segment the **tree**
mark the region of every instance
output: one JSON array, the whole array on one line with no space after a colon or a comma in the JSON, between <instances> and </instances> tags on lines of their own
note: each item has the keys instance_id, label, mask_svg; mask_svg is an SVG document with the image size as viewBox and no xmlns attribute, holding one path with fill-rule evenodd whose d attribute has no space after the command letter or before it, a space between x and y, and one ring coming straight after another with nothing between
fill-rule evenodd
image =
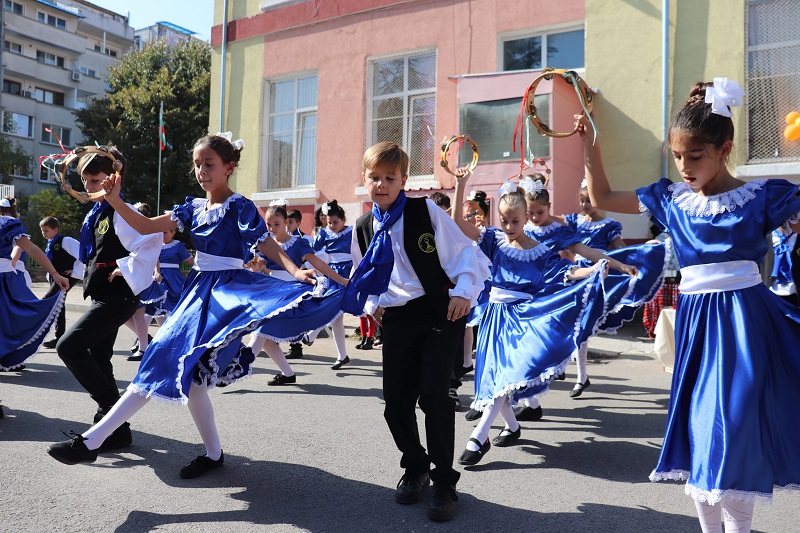
<instances>
[{"instance_id":1,"label":"tree","mask_svg":"<svg viewBox=\"0 0 800 533\"><path fill-rule=\"evenodd\" d=\"M106 81L109 88L106 98L93 100L85 109L74 111L85 138L84 144L115 143L128 161L123 188L127 200L131 202L144 201L156 209L158 157L162 157L161 185L161 210L182 202L185 196L198 194L198 189L191 174L191 150L196 139L207 133L209 117L211 50L207 43L192 39L171 47L162 40L150 42L141 50L128 53L109 69ZM164 104L164 119L166 126L166 150L159 152L158 122L159 108L162 100Z\"/></svg>"},{"instance_id":2,"label":"tree","mask_svg":"<svg viewBox=\"0 0 800 533\"><path fill-rule=\"evenodd\" d=\"M83 219L90 206L82 204L70 196L51 189L46 189L28 197L19 210L26 229L31 236L31 240L38 245L43 247L46 242L38 231L40 220L47 216L55 216L60 222L60 233L67 236L78 238Z\"/></svg>"},{"instance_id":3,"label":"tree","mask_svg":"<svg viewBox=\"0 0 800 533\"><path fill-rule=\"evenodd\" d=\"M29 175L32 163L32 157L26 153L18 143L10 139L4 135L0 135L0 184L13 184L13 175Z\"/></svg>"}]
</instances>

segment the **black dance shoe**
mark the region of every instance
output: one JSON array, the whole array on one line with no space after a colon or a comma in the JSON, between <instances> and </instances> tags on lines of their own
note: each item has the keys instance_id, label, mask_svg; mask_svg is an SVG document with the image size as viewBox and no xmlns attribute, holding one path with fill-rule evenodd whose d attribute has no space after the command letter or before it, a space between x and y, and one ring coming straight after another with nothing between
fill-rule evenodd
<instances>
[{"instance_id":1,"label":"black dance shoe","mask_svg":"<svg viewBox=\"0 0 800 533\"><path fill-rule=\"evenodd\" d=\"M58 338L54 338L48 341L47 341L42 344L43 347L49 349L53 349L55 348L58 341Z\"/></svg>"},{"instance_id":2,"label":"black dance shoe","mask_svg":"<svg viewBox=\"0 0 800 533\"><path fill-rule=\"evenodd\" d=\"M429 472L425 472L418 474L411 473L407 471L401 478L396 488L395 495L395 501L400 504L407 505L415 503L421 499L422 491L429 485L430 481Z\"/></svg>"},{"instance_id":3,"label":"black dance shoe","mask_svg":"<svg viewBox=\"0 0 800 533\"><path fill-rule=\"evenodd\" d=\"M128 361L141 361L143 357L144 353L144 352L140 350L135 353L126 357L127 362Z\"/></svg>"},{"instance_id":4,"label":"black dance shoe","mask_svg":"<svg viewBox=\"0 0 800 533\"><path fill-rule=\"evenodd\" d=\"M508 428L504 428L499 435L492 440L492 444L498 447L505 447L510 446L520 438L521 434L521 425L517 430L513 431L509 430Z\"/></svg>"},{"instance_id":5,"label":"black dance shoe","mask_svg":"<svg viewBox=\"0 0 800 533\"><path fill-rule=\"evenodd\" d=\"M469 441L474 443L479 447L479 451L474 451L465 449L458 461L460 465L470 466L478 464L491 447L491 444L488 438L485 443L481 444L476 438L470 438Z\"/></svg>"},{"instance_id":6,"label":"black dance shoe","mask_svg":"<svg viewBox=\"0 0 800 533\"><path fill-rule=\"evenodd\" d=\"M296 375L288 376L281 374L277 374L266 384L269 386L279 386L292 384L296 384Z\"/></svg>"},{"instance_id":7,"label":"black dance shoe","mask_svg":"<svg viewBox=\"0 0 800 533\"><path fill-rule=\"evenodd\" d=\"M110 435L106 439L97 450L99 453L111 452L129 447L132 443L132 435L129 422L125 422L120 426Z\"/></svg>"},{"instance_id":8,"label":"black dance shoe","mask_svg":"<svg viewBox=\"0 0 800 533\"><path fill-rule=\"evenodd\" d=\"M432 494L428 508L428 518L433 521L441 522L451 520L455 517L457 509L456 503L458 499L454 486L441 483L434 483L432 489Z\"/></svg>"},{"instance_id":9,"label":"black dance shoe","mask_svg":"<svg viewBox=\"0 0 800 533\"><path fill-rule=\"evenodd\" d=\"M87 439L71 430L69 434L63 433L71 439L53 444L48 447L48 454L59 462L70 465L86 462L90 463L96 461L98 454L98 450L89 450L84 443Z\"/></svg>"},{"instance_id":10,"label":"black dance shoe","mask_svg":"<svg viewBox=\"0 0 800 533\"><path fill-rule=\"evenodd\" d=\"M587 378L585 382L576 384L573 389L569 394L570 397L575 398L581 396L584 390L588 388L591 384L589 379Z\"/></svg>"},{"instance_id":11,"label":"black dance shoe","mask_svg":"<svg viewBox=\"0 0 800 533\"><path fill-rule=\"evenodd\" d=\"M483 413L474 409L470 409L465 415L465 419L468 421L475 421L481 418Z\"/></svg>"},{"instance_id":12,"label":"black dance shoe","mask_svg":"<svg viewBox=\"0 0 800 533\"><path fill-rule=\"evenodd\" d=\"M542 406L540 406L536 408L526 407L521 407L514 409L514 413L515 417L518 421L535 421L540 420L543 416Z\"/></svg>"},{"instance_id":13,"label":"black dance shoe","mask_svg":"<svg viewBox=\"0 0 800 533\"><path fill-rule=\"evenodd\" d=\"M223 466L224 462L224 454L222 453L217 461L211 459L206 455L199 456L183 467L180 471L180 477L184 479L191 479L196 478L210 471Z\"/></svg>"},{"instance_id":14,"label":"black dance shoe","mask_svg":"<svg viewBox=\"0 0 800 533\"><path fill-rule=\"evenodd\" d=\"M285 354L286 359L299 359L303 357L303 352L302 345L298 343L291 343L289 352Z\"/></svg>"},{"instance_id":15,"label":"black dance shoe","mask_svg":"<svg viewBox=\"0 0 800 533\"><path fill-rule=\"evenodd\" d=\"M337 370L341 368L343 366L351 362L348 356L346 356L345 359L341 360L337 360L331 367L332 370Z\"/></svg>"}]
</instances>

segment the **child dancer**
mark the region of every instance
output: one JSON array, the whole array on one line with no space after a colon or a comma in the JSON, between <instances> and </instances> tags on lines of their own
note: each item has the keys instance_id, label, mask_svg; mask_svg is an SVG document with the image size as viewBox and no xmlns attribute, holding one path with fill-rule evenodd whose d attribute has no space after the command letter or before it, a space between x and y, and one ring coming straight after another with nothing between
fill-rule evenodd
<instances>
[{"instance_id":1,"label":"child dancer","mask_svg":"<svg viewBox=\"0 0 800 533\"><path fill-rule=\"evenodd\" d=\"M341 286L346 286L347 280L332 270L326 263L316 256L309 242L301 236L289 234L287 222L288 218L284 203L277 201L271 203L265 217L270 236L279 244L286 255L299 267L306 261L318 271L327 276ZM296 377L285 356L276 342L284 339L276 339L269 334L269 322L263 331L253 333L247 345L257 357L263 349L281 371L267 385L278 386L296 383ZM339 293L339 297L326 298L325 304L317 308L314 318L316 324L324 325L333 320L340 314L341 300L341 289L332 288ZM259 263L264 272L276 279L295 282L295 278L279 263L267 258Z\"/></svg>"},{"instance_id":2,"label":"child dancer","mask_svg":"<svg viewBox=\"0 0 800 533\"><path fill-rule=\"evenodd\" d=\"M146 313L154 315L160 326L165 320L169 316L178 304L186 277L180 271L181 264L192 266L195 260L188 251L183 242L175 239L177 228L163 232L163 243L157 267L156 280L162 287L166 297L154 313Z\"/></svg>"},{"instance_id":3,"label":"child dancer","mask_svg":"<svg viewBox=\"0 0 800 533\"><path fill-rule=\"evenodd\" d=\"M608 263L602 260L590 268L579 268L562 259L555 250L530 238L524 231L527 206L523 191L508 182L500 191L499 213L502 229L492 227L481 230L455 214L454 219L466 236L478 242L482 251L492 262L491 289L488 303L480 317L476 355L475 396L472 408L484 412L458 462L463 465L476 465L492 446L487 435L495 418L500 413L506 426L492 442L497 446L509 446L519 439L522 431L511 409L520 398L541 394L568 362L572 353L605 318L603 282ZM469 174L460 170L457 174L455 204L460 203ZM616 267L629 274L636 274L636 268L614 262ZM589 278L579 284L569 284L564 281Z\"/></svg>"},{"instance_id":4,"label":"child dancer","mask_svg":"<svg viewBox=\"0 0 800 533\"><path fill-rule=\"evenodd\" d=\"M4 317L0 322L0 371L8 371L20 369L25 361L37 352L46 333L58 316L63 306L66 292L70 286L70 282L60 274L44 253L30 241L17 214L14 199L7 197L0 200L0 305ZM59 289L57 293L41 300L34 295L27 286L21 274L11 266L11 252L15 244L26 252L47 271L54 283Z\"/></svg>"},{"instance_id":5,"label":"child dancer","mask_svg":"<svg viewBox=\"0 0 800 533\"><path fill-rule=\"evenodd\" d=\"M585 179L579 191L579 208L580 212L568 214L563 217L566 224L575 230L583 243L588 246L605 252L627 246L621 236L623 226L616 220L604 217L600 212L597 207L592 204Z\"/></svg>"},{"instance_id":6,"label":"child dancer","mask_svg":"<svg viewBox=\"0 0 800 533\"><path fill-rule=\"evenodd\" d=\"M51 456L66 464L95 461L100 444L118 427L145 405L150 396L187 404L207 451L184 467L179 474L184 478L193 478L223 465L224 460L208 392L209 388L234 382L249 374L255 354L237 341L269 320L287 336L299 336L315 310L313 299L303 308L303 300L311 298L313 286L301 283L288 283L243 269L243 259L253 245L285 268L298 279L312 281L313 271L300 271L267 233L265 224L255 205L230 189L227 183L239 160L243 142L231 143L226 133L199 138L193 149L195 178L208 197L197 199L190 197L170 213L150 219L144 217L122 201L119 196L121 181L117 176L108 177L103 183L107 202L133 227L145 234L161 234L167 230L190 228L197 251L196 262L183 290L179 304L153 339L128 390L105 417L82 435L75 434L71 440L51 445L48 451Z\"/></svg>"},{"instance_id":7,"label":"child dancer","mask_svg":"<svg viewBox=\"0 0 800 533\"><path fill-rule=\"evenodd\" d=\"M39 222L42 236L47 240L45 254L60 274L69 280L70 285L68 291L83 277L84 265L78 260L79 252L79 245L78 241L70 237L60 234L60 225L58 219L52 216L47 216ZM54 338L43 343L42 346L49 349L55 348L57 341L65 333L65 311L63 307L57 318ZM61 289L54 279L48 276L50 287L42 299L46 299L54 295Z\"/></svg>"},{"instance_id":8,"label":"child dancer","mask_svg":"<svg viewBox=\"0 0 800 533\"><path fill-rule=\"evenodd\" d=\"M454 362L457 336L463 335L465 319L471 305L482 289L489 270L479 264L475 247L461 233L445 212L427 199L406 197L403 191L407 178L408 156L398 144L383 142L368 148L363 159L363 179L368 194L374 203L372 211L360 217L353 232L352 253L357 266L345 291L343 311L359 315L365 310L384 326L383 367L384 417L402 457L400 466L406 470L395 490L395 500L403 505L418 502L424 489L432 480L433 491L428 508L428 519L439 521L451 520L456 514L456 485L460 474L453 469L455 411L447 392ZM425 427L428 452L421 445L415 410L418 402L425 415Z\"/></svg>"},{"instance_id":9,"label":"child dancer","mask_svg":"<svg viewBox=\"0 0 800 533\"><path fill-rule=\"evenodd\" d=\"M342 277L348 277L353 267L353 262L350 249L352 226L345 226L346 219L345 212L336 200L331 200L321 206L321 212L326 218L328 227L323 227L315 236L313 248L316 252L323 252L327 255L329 267ZM334 371L351 362L346 352L344 317L341 315L332 322L331 327L337 351L337 360L331 367Z\"/></svg>"},{"instance_id":10,"label":"child dancer","mask_svg":"<svg viewBox=\"0 0 800 533\"><path fill-rule=\"evenodd\" d=\"M676 318L676 356L665 436L659 459L650 480L686 479L686 493L694 498L703 532L721 532L723 514L726 531L750 532L754 500L770 500L774 487L797 488L800 484L800 427L796 411L800 401L800 362L796 348L800 343L800 311L771 293L760 277L758 266L770 246L764 236L781 225L800 231L800 199L797 186L784 180L761 179L746 183L732 176L726 164L733 148L734 128L730 107L741 105L744 93L736 83L723 78L715 78L713 83L697 83L670 125L667 142L682 181L674 184L665 178L635 191L612 191L604 170L599 145L592 145L591 125L581 119L587 179L592 203L600 208L623 213L645 212L672 236L682 273Z\"/></svg>"},{"instance_id":11,"label":"child dancer","mask_svg":"<svg viewBox=\"0 0 800 533\"><path fill-rule=\"evenodd\" d=\"M308 241L309 245L313 246L314 236L305 234L299 227L302 220L302 214L299 210L295 209L287 212L287 229L290 235L298 235ZM303 358L302 344L299 341L290 343L290 348L289 353L285 355L288 359Z\"/></svg>"}]
</instances>

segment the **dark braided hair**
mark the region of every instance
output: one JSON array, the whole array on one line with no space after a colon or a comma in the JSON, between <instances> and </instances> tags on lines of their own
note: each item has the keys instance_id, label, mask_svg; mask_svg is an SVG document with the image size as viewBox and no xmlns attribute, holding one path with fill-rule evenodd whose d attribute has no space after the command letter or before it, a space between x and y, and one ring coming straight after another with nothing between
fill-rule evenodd
<instances>
[{"instance_id":1,"label":"dark braided hair","mask_svg":"<svg viewBox=\"0 0 800 533\"><path fill-rule=\"evenodd\" d=\"M705 102L706 87L714 86L712 82L697 82L693 86L683 107L672 120L667 137L667 145L671 144L673 138L676 133L680 132L690 135L697 143L708 144L720 149L724 143L734 139L734 125L731 117L726 117L712 112L712 105Z\"/></svg>"}]
</instances>

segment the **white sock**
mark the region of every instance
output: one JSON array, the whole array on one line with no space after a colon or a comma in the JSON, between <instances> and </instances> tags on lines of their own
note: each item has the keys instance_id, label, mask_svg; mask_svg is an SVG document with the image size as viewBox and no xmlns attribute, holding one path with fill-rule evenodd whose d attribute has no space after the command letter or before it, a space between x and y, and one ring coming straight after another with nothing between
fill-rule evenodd
<instances>
[{"instance_id":1,"label":"white sock","mask_svg":"<svg viewBox=\"0 0 800 533\"><path fill-rule=\"evenodd\" d=\"M724 518L725 526L725 533L750 533L752 525L754 503L750 502L734 501L726 500L722 502L722 514Z\"/></svg>"},{"instance_id":2,"label":"white sock","mask_svg":"<svg viewBox=\"0 0 800 533\"><path fill-rule=\"evenodd\" d=\"M482 444L488 439L488 435L496 416L500 413L503 403L508 401L505 397L495 398L493 403L485 407L482 416L469 438L477 439ZM468 441L466 445L466 449L472 451L478 451L479 447L473 441Z\"/></svg>"},{"instance_id":3,"label":"white sock","mask_svg":"<svg viewBox=\"0 0 800 533\"><path fill-rule=\"evenodd\" d=\"M578 351L576 360L577 368L577 384L583 384L588 377L587 372L588 344L589 343L583 343L580 347Z\"/></svg>"},{"instance_id":4,"label":"white sock","mask_svg":"<svg viewBox=\"0 0 800 533\"><path fill-rule=\"evenodd\" d=\"M713 505L695 500L695 504L697 511L699 520L703 533L723 533L721 515L721 506L719 503Z\"/></svg>"},{"instance_id":5,"label":"white sock","mask_svg":"<svg viewBox=\"0 0 800 533\"><path fill-rule=\"evenodd\" d=\"M87 439L84 443L88 449L93 450L99 448L106 439L119 427L129 419L145 405L150 400L131 391L126 391L109 412L104 416L102 420L93 426L82 435Z\"/></svg>"},{"instance_id":6,"label":"white sock","mask_svg":"<svg viewBox=\"0 0 800 533\"><path fill-rule=\"evenodd\" d=\"M505 429L511 432L517 431L520 426L513 412L513 409L510 404L507 397L502 398L503 401L499 408L499 412L505 423Z\"/></svg>"},{"instance_id":7,"label":"white sock","mask_svg":"<svg viewBox=\"0 0 800 533\"><path fill-rule=\"evenodd\" d=\"M295 375L283 352L277 343L269 339L266 338L263 349L267 354L278 367L283 375L289 377Z\"/></svg>"},{"instance_id":8,"label":"white sock","mask_svg":"<svg viewBox=\"0 0 800 533\"><path fill-rule=\"evenodd\" d=\"M522 402L525 406L532 409L536 409L540 407L540 404L537 397L530 397L522 399Z\"/></svg>"},{"instance_id":9,"label":"white sock","mask_svg":"<svg viewBox=\"0 0 800 533\"><path fill-rule=\"evenodd\" d=\"M472 356L472 348L474 337L473 328L468 326L465 330L464 339L463 362L463 367L467 368L473 365Z\"/></svg>"},{"instance_id":10,"label":"white sock","mask_svg":"<svg viewBox=\"0 0 800 533\"><path fill-rule=\"evenodd\" d=\"M342 361L347 357L345 340L344 315L340 315L331 325L334 340L336 345L337 353L337 360Z\"/></svg>"},{"instance_id":11,"label":"white sock","mask_svg":"<svg viewBox=\"0 0 800 533\"><path fill-rule=\"evenodd\" d=\"M189 393L188 402L189 410L206 448L206 455L213 460L219 460L222 452L221 445L214 418L214 411L208 393L208 387L204 384L200 385L196 383L192 383Z\"/></svg>"}]
</instances>

